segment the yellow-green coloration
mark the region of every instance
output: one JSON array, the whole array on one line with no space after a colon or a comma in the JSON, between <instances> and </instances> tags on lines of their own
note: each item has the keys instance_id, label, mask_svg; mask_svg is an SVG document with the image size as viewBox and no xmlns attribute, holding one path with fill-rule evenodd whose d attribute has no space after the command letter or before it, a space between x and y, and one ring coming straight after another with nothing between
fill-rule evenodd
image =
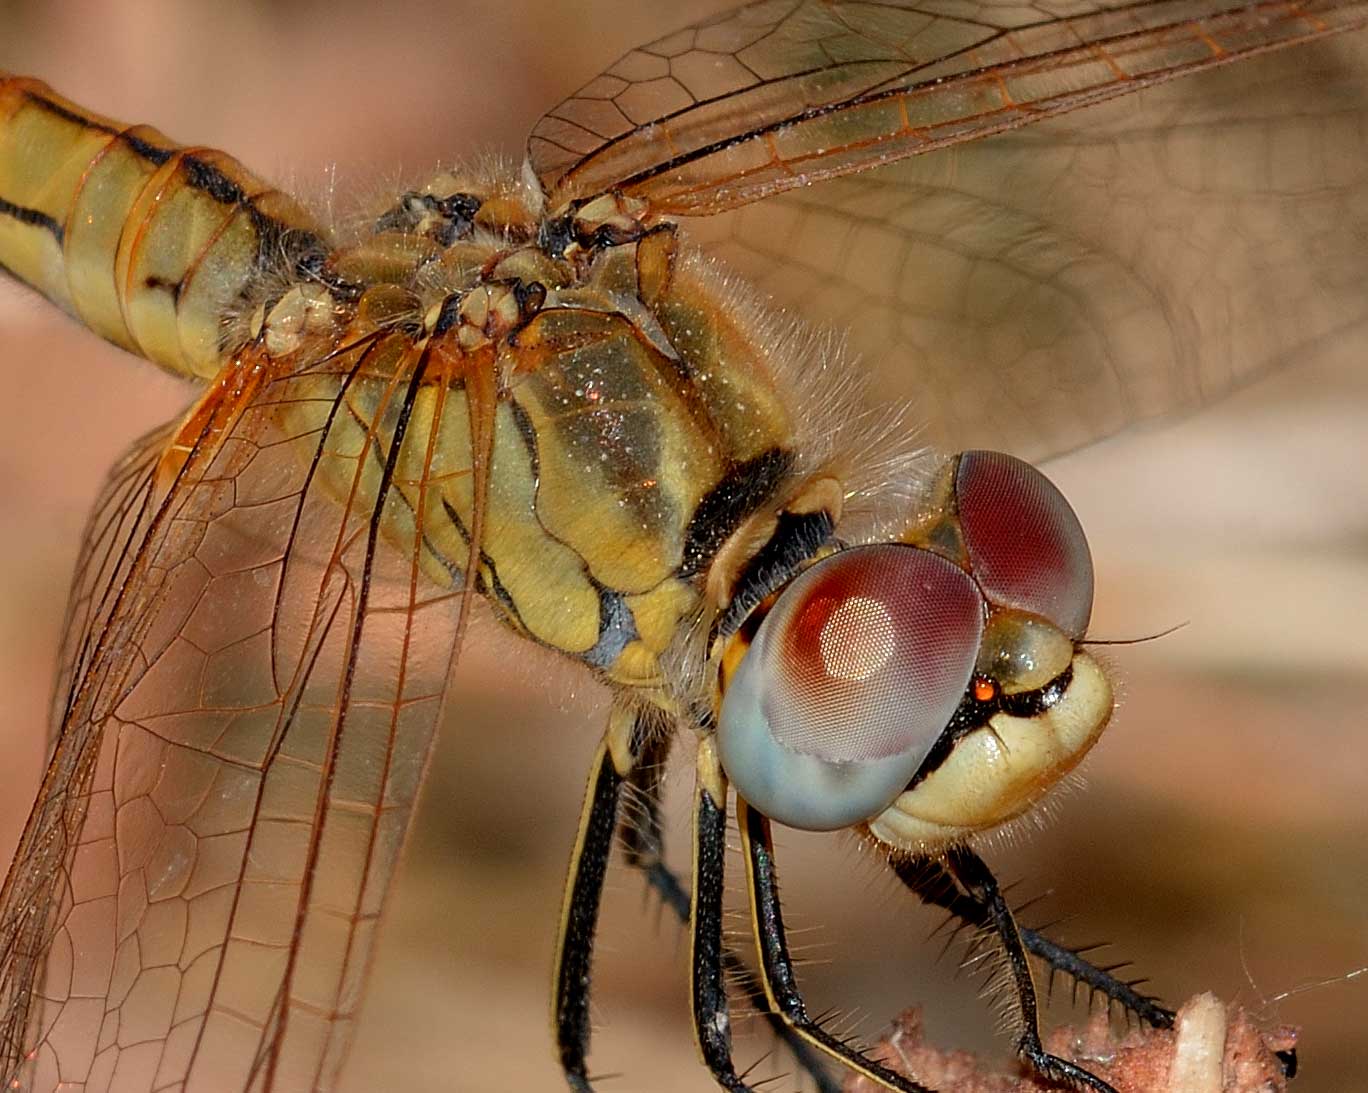
<instances>
[{"instance_id":1,"label":"yellow-green coloration","mask_svg":"<svg viewBox=\"0 0 1368 1093\"><path fill-rule=\"evenodd\" d=\"M35 80L0 80L0 263L110 340L180 374L216 381L184 422L179 449L188 451L214 406L236 397L271 457L313 461L312 479L349 512L337 542L306 545L321 564L349 550L389 485L377 524L381 542L416 555L422 574L442 587L458 589L471 558L472 530L480 523L477 587L513 630L591 665L605 678L669 707L659 659L701 608L708 566L732 529L791 490L791 415L773 385L757 335L735 314L718 279L681 256L673 229L656 229L616 245L554 253L540 243L538 198L511 182L440 178L356 235L340 241L221 152L180 148L148 128L127 129L64 102ZM488 436L488 475L481 485L478 435ZM168 452L165 475L180 466Z\"/></svg>"},{"instance_id":2,"label":"yellow-green coloration","mask_svg":"<svg viewBox=\"0 0 1368 1093\"><path fill-rule=\"evenodd\" d=\"M222 321L273 251L309 244L316 232L309 217L290 199L260 182L224 153L179 147L150 127L125 127L64 101L39 81L0 76L0 259L7 268L105 338L172 371L208 379L222 367Z\"/></svg>"}]
</instances>

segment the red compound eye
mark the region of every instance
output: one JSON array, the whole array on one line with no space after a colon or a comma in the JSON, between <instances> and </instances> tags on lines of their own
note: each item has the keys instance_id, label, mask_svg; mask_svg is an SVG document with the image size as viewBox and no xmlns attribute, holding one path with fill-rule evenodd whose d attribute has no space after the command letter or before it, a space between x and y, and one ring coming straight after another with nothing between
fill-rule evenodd
<instances>
[{"instance_id":1,"label":"red compound eye","mask_svg":"<svg viewBox=\"0 0 1368 1093\"><path fill-rule=\"evenodd\" d=\"M877 545L846 550L813 566L786 589L766 617L727 690L719 717L718 740L723 767L748 803L779 823L815 830L831 830L876 816L906 787L965 694L978 653L984 622L984 602L975 581L952 563L928 551L900 545Z\"/></svg>"},{"instance_id":2,"label":"red compound eye","mask_svg":"<svg viewBox=\"0 0 1368 1093\"><path fill-rule=\"evenodd\" d=\"M956 489L959 517L973 573L990 602L1039 615L1076 640L1086 632L1093 600L1094 576L1089 546L1076 514L1056 486L1030 464L999 452L972 451L961 454L956 474Z\"/></svg>"}]
</instances>

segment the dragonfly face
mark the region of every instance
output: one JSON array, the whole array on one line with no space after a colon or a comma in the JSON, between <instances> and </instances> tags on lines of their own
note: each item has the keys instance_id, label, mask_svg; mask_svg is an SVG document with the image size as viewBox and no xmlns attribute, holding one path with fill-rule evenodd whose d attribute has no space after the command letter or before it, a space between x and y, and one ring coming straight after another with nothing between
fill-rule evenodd
<instances>
[{"instance_id":1,"label":"dragonfly face","mask_svg":"<svg viewBox=\"0 0 1368 1093\"><path fill-rule=\"evenodd\" d=\"M176 131L192 131L193 134L194 129L186 130L186 126L182 126L180 130L173 130ZM1083 130L1083 124L1081 119L1079 119L1079 129ZM14 66L14 62L11 61L13 60L7 59L7 64L10 64L11 67ZM257 160L257 163L260 163L260 160ZM149 111L141 111L145 113ZM1166 617L1166 620L1162 620L1164 621L1168 621Z\"/></svg>"},{"instance_id":2,"label":"dragonfly face","mask_svg":"<svg viewBox=\"0 0 1368 1093\"><path fill-rule=\"evenodd\" d=\"M1000 453L965 452L943 467L918 516L897 539L828 553L752 608L720 649L722 692L716 735L722 766L743 797L775 822L802 829L835 830L865 823L874 837L899 851L930 853L996 827L1026 812L1083 758L1111 717L1112 691L1104 673L1081 645L1092 609L1094 576L1086 539L1074 512L1055 487L1031 466ZM766 588L736 593L733 605L748 605Z\"/></svg>"}]
</instances>

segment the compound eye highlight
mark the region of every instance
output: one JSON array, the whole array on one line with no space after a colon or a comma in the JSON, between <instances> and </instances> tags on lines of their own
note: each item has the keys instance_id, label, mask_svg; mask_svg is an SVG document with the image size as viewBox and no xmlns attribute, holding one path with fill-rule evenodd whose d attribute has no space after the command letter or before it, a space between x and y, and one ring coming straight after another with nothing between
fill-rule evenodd
<instances>
[{"instance_id":1,"label":"compound eye highlight","mask_svg":"<svg viewBox=\"0 0 1368 1093\"><path fill-rule=\"evenodd\" d=\"M1077 515L1057 487L1031 465L999 451L971 451L961 454L955 484L959 520L972 569L990 602L1039 615L1076 640L1086 633L1093 601L1094 571L1087 541Z\"/></svg>"},{"instance_id":2,"label":"compound eye highlight","mask_svg":"<svg viewBox=\"0 0 1368 1093\"><path fill-rule=\"evenodd\" d=\"M742 798L773 821L806 830L836 830L876 816L905 788L959 706L973 672L984 624L985 605L975 581L956 565L924 549L888 544L848 549L814 565L784 590L760 626L752 644L726 686L716 733L722 766Z\"/></svg>"}]
</instances>

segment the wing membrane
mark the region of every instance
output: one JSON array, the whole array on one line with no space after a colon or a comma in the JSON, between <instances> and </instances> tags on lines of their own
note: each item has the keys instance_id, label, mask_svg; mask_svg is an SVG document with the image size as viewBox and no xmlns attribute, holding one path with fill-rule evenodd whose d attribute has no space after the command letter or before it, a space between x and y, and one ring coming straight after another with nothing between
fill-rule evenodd
<instances>
[{"instance_id":1,"label":"wing membrane","mask_svg":"<svg viewBox=\"0 0 1368 1093\"><path fill-rule=\"evenodd\" d=\"M68 714L68 704L74 696L74 682L87 673L94 642L105 629L118 591L122 588L155 514L155 470L175 431L169 424L137 440L112 468L88 519L73 581L63 633L66 642L59 659L61 667L54 691L50 750Z\"/></svg>"},{"instance_id":2,"label":"wing membrane","mask_svg":"<svg viewBox=\"0 0 1368 1093\"><path fill-rule=\"evenodd\" d=\"M4 1007L5 1076L29 1089L302 1089L328 1086L341 1063L386 890L404 838L455 655L459 590L425 575L418 532L433 460L432 446L404 431L421 384L421 363L403 339L381 339L259 385L244 402L221 386L186 420L173 444L164 432L149 440L118 468L91 524L66 652L69 688L60 736L0 902L0 1002Z\"/></svg>"},{"instance_id":3,"label":"wing membrane","mask_svg":"<svg viewBox=\"0 0 1368 1093\"><path fill-rule=\"evenodd\" d=\"M706 215L797 187L1009 129L1176 77L1290 43L1362 25L1368 17L1363 0L1270 0L1243 5L1224 0L1161 0L1124 4L1086 2L1022 4L932 0L915 3L760 0L634 50L543 118L531 134L528 155L554 210L611 189L644 199L660 215Z\"/></svg>"},{"instance_id":4,"label":"wing membrane","mask_svg":"<svg viewBox=\"0 0 1368 1093\"><path fill-rule=\"evenodd\" d=\"M1092 110L1073 127L1062 121L791 192L728 213L687 222L692 235L796 314L845 330L879 400L910 400L929 443L947 450L989 445L1037 459L1089 443L1139 420L1198 407L1267 372L1360 344L1368 320L1368 91L1368 44L1355 36L1216 72Z\"/></svg>"}]
</instances>

